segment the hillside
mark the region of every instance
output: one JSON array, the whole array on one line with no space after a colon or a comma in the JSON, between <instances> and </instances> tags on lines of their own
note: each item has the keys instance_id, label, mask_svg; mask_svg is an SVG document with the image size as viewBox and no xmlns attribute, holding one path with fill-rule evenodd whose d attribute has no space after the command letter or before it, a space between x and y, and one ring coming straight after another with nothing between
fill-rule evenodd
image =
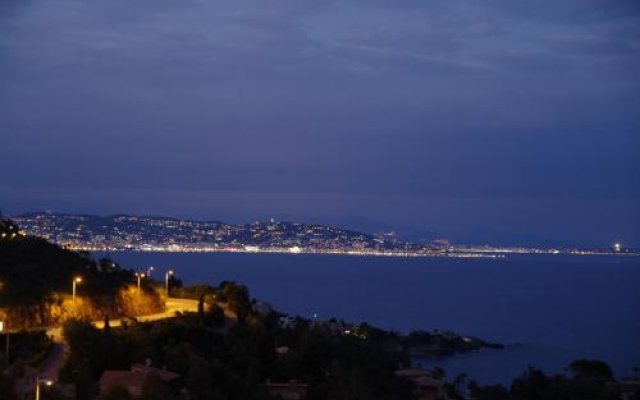
<instances>
[{"instance_id":1,"label":"hillside","mask_svg":"<svg viewBox=\"0 0 640 400\"><path fill-rule=\"evenodd\" d=\"M140 249L172 246L197 249L208 248L232 248L243 249L257 247L264 249L292 249L297 248L315 251L344 251L433 252L435 248L397 240L393 235L373 235L355 231L317 224L269 220L252 222L247 224L232 224L216 221L200 221L162 217L119 215L105 217L86 215L79 215L52 213L31 213L17 216L16 221L30 234L47 238L56 243L80 248Z\"/></svg>"},{"instance_id":2,"label":"hillside","mask_svg":"<svg viewBox=\"0 0 640 400\"><path fill-rule=\"evenodd\" d=\"M162 304L151 282L144 281L143 292L139 298L150 305L149 310L142 310L139 304L132 304L131 296L127 295L136 279L133 271L121 268L116 264L106 260L98 261L93 260L88 253L80 253L67 250L42 238L27 235L15 224L7 220L2 220L0 227L0 317L9 322L11 329L23 327L48 326L56 323L70 314L98 318L108 314L113 316L143 311L151 312ZM82 281L76 283L78 295L76 301L70 301L73 281L78 278Z\"/></svg>"}]
</instances>

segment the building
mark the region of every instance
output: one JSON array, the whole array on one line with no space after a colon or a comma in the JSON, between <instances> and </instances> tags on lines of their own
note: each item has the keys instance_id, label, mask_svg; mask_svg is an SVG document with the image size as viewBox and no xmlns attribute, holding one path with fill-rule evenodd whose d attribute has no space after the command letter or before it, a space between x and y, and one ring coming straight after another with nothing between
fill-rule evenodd
<instances>
[{"instance_id":1,"label":"building","mask_svg":"<svg viewBox=\"0 0 640 400\"><path fill-rule=\"evenodd\" d=\"M441 380L434 378L431 372L423 369L403 369L395 372L396 376L409 380L413 384L414 392L420 400L435 400L443 397L443 383Z\"/></svg>"},{"instance_id":2,"label":"building","mask_svg":"<svg viewBox=\"0 0 640 400\"><path fill-rule=\"evenodd\" d=\"M256 301L252 306L253 311L257 313L263 317L265 317L272 313L274 309L271 305L265 302L260 301Z\"/></svg>"},{"instance_id":3,"label":"building","mask_svg":"<svg viewBox=\"0 0 640 400\"><path fill-rule=\"evenodd\" d=\"M141 396L144 383L150 375L154 374L164 382L169 383L179 378L179 374L168 371L141 364L133 364L130 371L116 370L105 370L99 382L100 391L102 392L113 386L120 386L125 388L133 397L137 397Z\"/></svg>"},{"instance_id":4,"label":"building","mask_svg":"<svg viewBox=\"0 0 640 400\"><path fill-rule=\"evenodd\" d=\"M628 378L626 379L622 379L614 383L614 387L620 396L620 400L634 400L638 398L637 396L640 395L640 379L635 379Z\"/></svg>"}]
</instances>

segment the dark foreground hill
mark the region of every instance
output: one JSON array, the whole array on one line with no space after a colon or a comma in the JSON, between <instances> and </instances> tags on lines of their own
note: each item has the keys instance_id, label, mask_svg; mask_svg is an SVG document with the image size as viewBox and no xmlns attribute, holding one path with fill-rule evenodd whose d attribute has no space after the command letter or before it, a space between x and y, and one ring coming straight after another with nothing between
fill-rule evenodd
<instances>
[{"instance_id":1,"label":"dark foreground hill","mask_svg":"<svg viewBox=\"0 0 640 400\"><path fill-rule=\"evenodd\" d=\"M89 318L99 319L108 314L113 316L136 312L125 300L123 293L137 280L133 271L120 268L117 264L105 260L99 261L93 260L88 253L69 251L38 237L26 235L17 225L6 219L0 222L0 316L11 329L48 326L54 325L70 314L82 315ZM157 299L156 308L161 306L160 299L150 282L145 281L142 288L145 298L153 297ZM76 280L77 298L73 302L71 298L74 279Z\"/></svg>"}]
</instances>

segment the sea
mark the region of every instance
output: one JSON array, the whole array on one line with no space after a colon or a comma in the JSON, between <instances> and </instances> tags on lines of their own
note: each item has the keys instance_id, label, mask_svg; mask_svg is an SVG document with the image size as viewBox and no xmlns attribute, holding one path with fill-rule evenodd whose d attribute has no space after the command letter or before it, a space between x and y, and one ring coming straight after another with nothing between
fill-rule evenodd
<instances>
[{"instance_id":1,"label":"sea","mask_svg":"<svg viewBox=\"0 0 640 400\"><path fill-rule=\"evenodd\" d=\"M158 280L170 266L185 284L207 283L215 285L225 280L233 280L248 285L253 297L272 304L278 310L303 317L338 318L353 322L366 322L379 327L404 332L415 330L444 330L505 344L505 350L487 350L437 359L415 359L424 368L442 367L450 378L462 373L483 384L499 383L508 384L529 366L540 368L549 374L562 373L570 362L577 359L598 359L610 364L618 378L632 376L634 367L640 367L640 257L607 255L508 255L505 259L467 258L414 258L312 254L194 253L113 252L95 253L95 257L107 256L128 268L139 269L152 265Z\"/></svg>"}]
</instances>

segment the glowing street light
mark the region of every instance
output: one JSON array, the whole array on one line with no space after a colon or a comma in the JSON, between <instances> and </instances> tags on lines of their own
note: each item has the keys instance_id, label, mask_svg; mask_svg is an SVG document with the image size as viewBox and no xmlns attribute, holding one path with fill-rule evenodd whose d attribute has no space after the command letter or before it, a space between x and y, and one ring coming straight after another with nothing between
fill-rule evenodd
<instances>
[{"instance_id":1,"label":"glowing street light","mask_svg":"<svg viewBox=\"0 0 640 400\"><path fill-rule=\"evenodd\" d=\"M169 277L174 274L174 271L172 270L168 270L165 275L165 293L167 300L169 297Z\"/></svg>"},{"instance_id":2,"label":"glowing street light","mask_svg":"<svg viewBox=\"0 0 640 400\"><path fill-rule=\"evenodd\" d=\"M148 266L150 267L147 267L145 272L147 277L151 278L151 272L154 271L154 267L152 266Z\"/></svg>"},{"instance_id":3,"label":"glowing street light","mask_svg":"<svg viewBox=\"0 0 640 400\"><path fill-rule=\"evenodd\" d=\"M621 245L620 243L616 243L615 242L614 247L615 252L620 252L621 250Z\"/></svg>"},{"instance_id":4,"label":"glowing street light","mask_svg":"<svg viewBox=\"0 0 640 400\"><path fill-rule=\"evenodd\" d=\"M46 386L52 386L54 382L52 380L44 378L37 378L36 381L36 385L35 398L36 400L40 400L40 396L41 386L43 384Z\"/></svg>"},{"instance_id":5,"label":"glowing street light","mask_svg":"<svg viewBox=\"0 0 640 400\"><path fill-rule=\"evenodd\" d=\"M80 277L76 277L73 279L72 286L72 297L74 304L76 301L76 300L77 284L78 284L82 282L82 278Z\"/></svg>"},{"instance_id":6,"label":"glowing street light","mask_svg":"<svg viewBox=\"0 0 640 400\"><path fill-rule=\"evenodd\" d=\"M145 277L145 274L143 273L135 273L135 275L137 278L137 292L140 293L141 287L141 279Z\"/></svg>"}]
</instances>

